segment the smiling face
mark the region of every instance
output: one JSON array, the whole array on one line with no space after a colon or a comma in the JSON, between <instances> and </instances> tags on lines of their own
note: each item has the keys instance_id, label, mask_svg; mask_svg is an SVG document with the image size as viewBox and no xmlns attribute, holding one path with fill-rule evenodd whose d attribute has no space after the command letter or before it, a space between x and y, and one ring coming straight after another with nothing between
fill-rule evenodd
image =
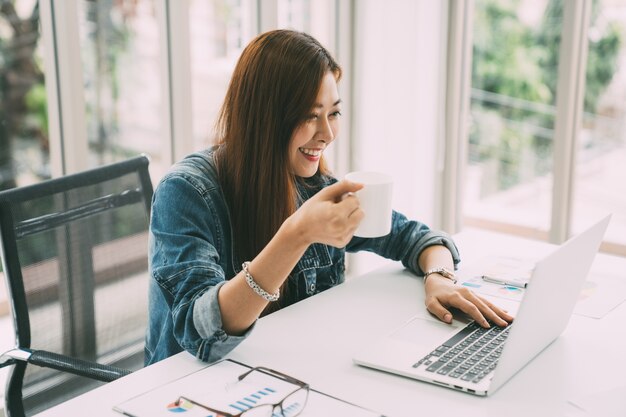
<instances>
[{"instance_id":1,"label":"smiling face","mask_svg":"<svg viewBox=\"0 0 626 417\"><path fill-rule=\"evenodd\" d=\"M291 170L297 176L308 178L312 176L317 172L321 155L327 147L336 137L339 131L339 120L341 115L340 102L336 78L332 72L328 71L322 80L320 88L313 107L305 120L295 130L291 138L289 153Z\"/></svg>"}]
</instances>

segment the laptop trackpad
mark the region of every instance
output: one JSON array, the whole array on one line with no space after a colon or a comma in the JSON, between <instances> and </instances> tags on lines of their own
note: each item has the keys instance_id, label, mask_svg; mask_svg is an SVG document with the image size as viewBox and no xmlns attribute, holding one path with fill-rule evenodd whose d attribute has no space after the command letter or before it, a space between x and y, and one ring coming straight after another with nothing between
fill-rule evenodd
<instances>
[{"instance_id":1,"label":"laptop trackpad","mask_svg":"<svg viewBox=\"0 0 626 417\"><path fill-rule=\"evenodd\" d=\"M455 320L452 324L447 324L437 320L420 317L415 317L391 334L391 338L410 343L417 346L422 346L427 349L432 349L434 345L443 342L447 340L446 336L450 336L458 331L465 324Z\"/></svg>"}]
</instances>

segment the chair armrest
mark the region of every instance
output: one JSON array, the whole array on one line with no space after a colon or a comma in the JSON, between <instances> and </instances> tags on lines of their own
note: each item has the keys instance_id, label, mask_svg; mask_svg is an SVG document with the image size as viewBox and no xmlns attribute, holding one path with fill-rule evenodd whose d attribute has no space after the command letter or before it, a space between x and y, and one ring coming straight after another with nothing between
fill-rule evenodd
<instances>
[{"instance_id":1,"label":"chair armrest","mask_svg":"<svg viewBox=\"0 0 626 417\"><path fill-rule=\"evenodd\" d=\"M17 364L19 362L27 362L31 354L32 353L28 350L18 348L14 348L10 350L1 354L0 357L0 368L8 366Z\"/></svg>"},{"instance_id":2,"label":"chair armrest","mask_svg":"<svg viewBox=\"0 0 626 417\"><path fill-rule=\"evenodd\" d=\"M4 367L16 364L18 362L16 359L8 357L3 355L4 356L0 356L0 368L4 368Z\"/></svg>"},{"instance_id":3,"label":"chair armrest","mask_svg":"<svg viewBox=\"0 0 626 417\"><path fill-rule=\"evenodd\" d=\"M129 375L131 371L111 366L83 360L55 353L42 350L34 350L28 358L27 362L38 366L50 368L105 382L110 382L124 376Z\"/></svg>"}]
</instances>

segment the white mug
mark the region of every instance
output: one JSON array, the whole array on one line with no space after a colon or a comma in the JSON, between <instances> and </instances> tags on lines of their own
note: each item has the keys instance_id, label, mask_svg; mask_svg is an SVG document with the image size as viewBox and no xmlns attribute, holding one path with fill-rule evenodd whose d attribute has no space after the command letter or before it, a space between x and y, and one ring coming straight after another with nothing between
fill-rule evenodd
<instances>
[{"instance_id":1,"label":"white mug","mask_svg":"<svg viewBox=\"0 0 626 417\"><path fill-rule=\"evenodd\" d=\"M354 234L354 236L368 238L384 236L390 233L392 224L392 198L393 180L391 176L380 172L365 171L349 172L344 178L350 181L364 184L363 188L355 193L358 198L360 203L360 207L364 212L364 217Z\"/></svg>"}]
</instances>

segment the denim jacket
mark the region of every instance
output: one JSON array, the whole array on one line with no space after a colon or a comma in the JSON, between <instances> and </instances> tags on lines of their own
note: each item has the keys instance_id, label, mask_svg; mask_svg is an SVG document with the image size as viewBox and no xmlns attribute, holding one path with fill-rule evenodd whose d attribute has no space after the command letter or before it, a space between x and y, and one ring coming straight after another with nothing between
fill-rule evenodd
<instances>
[{"instance_id":1,"label":"denim jacket","mask_svg":"<svg viewBox=\"0 0 626 417\"><path fill-rule=\"evenodd\" d=\"M212 149L190 155L175 165L159 184L154 193L150 231L150 248L149 325L146 337L145 363L150 365L185 349L201 360L211 362L221 359L253 331L254 324L241 336L229 335L224 331L217 296L220 287L240 271L243 260L235 258L229 214L223 193L218 182ZM405 267L420 275L418 258L422 250L433 245L445 245L452 253L455 265L459 262L457 249L453 242L445 233L433 231L421 223L409 220L403 215L394 211L391 234L380 238L353 238L344 249L321 244L312 244L297 263L289 278L289 294L294 294L293 303L344 282L344 252L371 251L389 259L401 261ZM298 187L304 201L324 187L338 180L327 176L315 187Z\"/></svg>"}]
</instances>

